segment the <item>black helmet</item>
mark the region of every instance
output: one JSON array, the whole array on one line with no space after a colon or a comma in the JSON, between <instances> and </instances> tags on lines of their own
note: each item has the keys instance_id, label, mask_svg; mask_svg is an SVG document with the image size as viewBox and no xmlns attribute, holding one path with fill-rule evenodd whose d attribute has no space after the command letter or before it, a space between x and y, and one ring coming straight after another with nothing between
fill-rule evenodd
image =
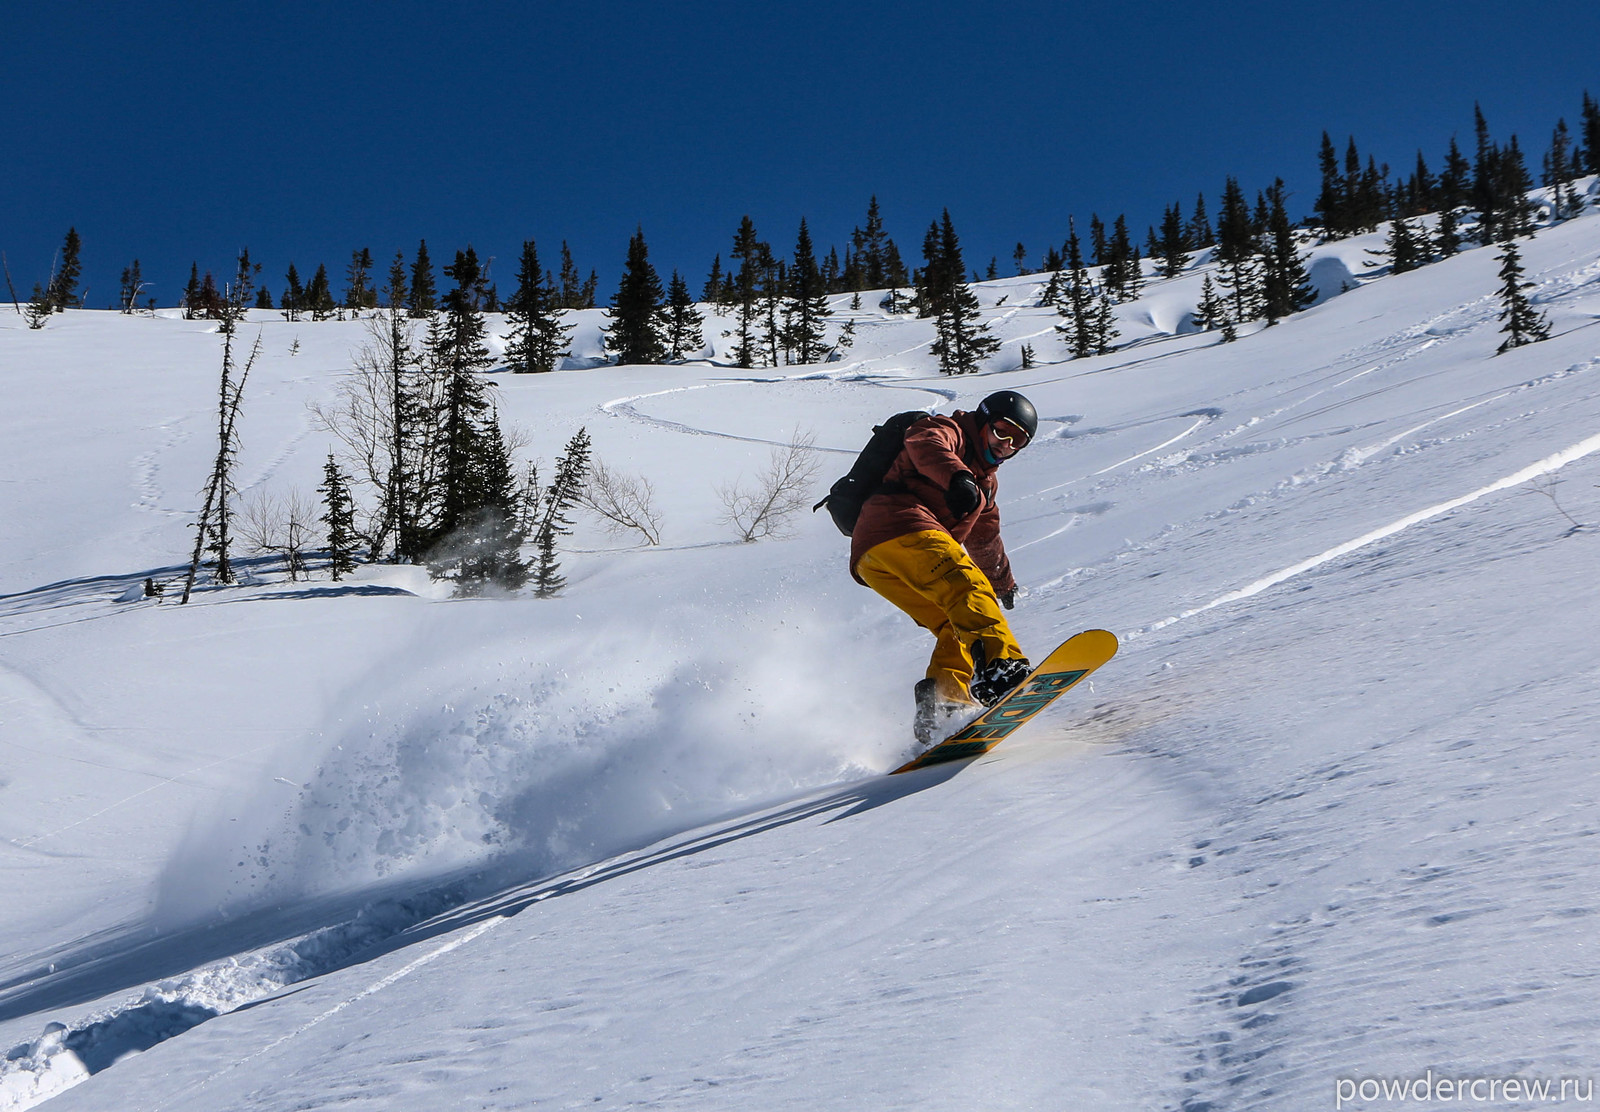
<instances>
[{"instance_id":1,"label":"black helmet","mask_svg":"<svg viewBox=\"0 0 1600 1112\"><path fill-rule=\"evenodd\" d=\"M1035 407L1026 397L1012 390L1003 390L991 394L982 401L976 411L983 423L990 424L1002 419L1010 421L1022 428L1031 442L1037 430L1038 418Z\"/></svg>"}]
</instances>

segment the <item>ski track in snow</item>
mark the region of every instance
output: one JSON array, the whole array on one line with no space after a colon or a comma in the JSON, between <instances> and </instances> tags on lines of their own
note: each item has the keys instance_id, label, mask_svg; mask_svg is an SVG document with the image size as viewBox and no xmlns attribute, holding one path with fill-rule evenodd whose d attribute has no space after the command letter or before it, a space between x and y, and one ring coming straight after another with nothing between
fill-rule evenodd
<instances>
[{"instance_id":1,"label":"ski track in snow","mask_svg":"<svg viewBox=\"0 0 1600 1112\"><path fill-rule=\"evenodd\" d=\"M1528 482L1551 473L1600 450L1600 433L1472 492L1416 512L1223 595L1203 605L1162 620L1142 629L1130 631L1129 640L1141 637L1216 608L1245 600L1298 576L1416 525L1451 512L1484 497Z\"/></svg>"}]
</instances>

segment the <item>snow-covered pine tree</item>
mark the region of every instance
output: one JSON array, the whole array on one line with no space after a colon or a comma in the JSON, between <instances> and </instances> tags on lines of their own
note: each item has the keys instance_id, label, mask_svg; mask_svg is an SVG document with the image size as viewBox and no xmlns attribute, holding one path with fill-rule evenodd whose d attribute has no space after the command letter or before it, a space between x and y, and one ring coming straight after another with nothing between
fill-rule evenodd
<instances>
[{"instance_id":1,"label":"snow-covered pine tree","mask_svg":"<svg viewBox=\"0 0 1600 1112\"><path fill-rule=\"evenodd\" d=\"M802 365L820 362L826 350L825 338L828 318L831 314L827 299L826 287L816 261L812 242L806 220L802 218L799 228L792 267L789 272L784 309L783 344L797 362Z\"/></svg>"},{"instance_id":2,"label":"snow-covered pine tree","mask_svg":"<svg viewBox=\"0 0 1600 1112\"><path fill-rule=\"evenodd\" d=\"M685 280L674 270L668 286L666 343L669 358L675 362L684 360L701 352L705 346L703 331L704 317L695 304Z\"/></svg>"},{"instance_id":3,"label":"snow-covered pine tree","mask_svg":"<svg viewBox=\"0 0 1600 1112\"><path fill-rule=\"evenodd\" d=\"M557 305L558 294L551 278L541 269L535 241L527 240L523 244L517 277L517 287L505 306L510 331L506 351L507 363L515 373L540 373L553 371L559 361L569 350L568 337L572 326L562 324Z\"/></svg>"},{"instance_id":4,"label":"snow-covered pine tree","mask_svg":"<svg viewBox=\"0 0 1600 1112\"><path fill-rule=\"evenodd\" d=\"M317 488L323 497L324 513L320 519L326 527L326 545L329 556L330 577L335 581L340 581L344 575L355 570L355 553L359 539L354 522L354 503L349 488L349 480L340 470L331 450L325 463L323 483Z\"/></svg>"},{"instance_id":5,"label":"snow-covered pine tree","mask_svg":"<svg viewBox=\"0 0 1600 1112\"><path fill-rule=\"evenodd\" d=\"M1523 281L1524 272L1515 240L1508 236L1501 246L1501 254L1496 258L1501 264L1499 275L1501 282L1499 293L1502 307L1498 317L1503 323L1501 330L1508 336L1497 349L1497 353L1549 338L1550 326L1543 313L1536 309L1526 293L1535 284Z\"/></svg>"},{"instance_id":6,"label":"snow-covered pine tree","mask_svg":"<svg viewBox=\"0 0 1600 1112\"><path fill-rule=\"evenodd\" d=\"M604 351L618 364L636 364L659 363L666 357L664 291L660 279L648 258L648 248L640 225L630 240L625 267L618 289L606 314L610 326L603 329Z\"/></svg>"}]
</instances>

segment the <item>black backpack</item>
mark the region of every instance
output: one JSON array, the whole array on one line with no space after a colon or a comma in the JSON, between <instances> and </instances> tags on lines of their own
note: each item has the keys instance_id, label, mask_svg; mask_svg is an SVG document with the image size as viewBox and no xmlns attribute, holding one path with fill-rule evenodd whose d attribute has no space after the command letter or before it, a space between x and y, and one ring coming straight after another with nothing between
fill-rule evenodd
<instances>
[{"instance_id":1,"label":"black backpack","mask_svg":"<svg viewBox=\"0 0 1600 1112\"><path fill-rule=\"evenodd\" d=\"M897 484L884 484L884 477L902 450L906 431L918 421L931 415L925 411L916 410L896 414L874 428L873 433L848 473L833 484L827 496L813 507L813 512L826 506L836 526L846 537L851 535L865 501L876 493L888 493L903 489Z\"/></svg>"}]
</instances>

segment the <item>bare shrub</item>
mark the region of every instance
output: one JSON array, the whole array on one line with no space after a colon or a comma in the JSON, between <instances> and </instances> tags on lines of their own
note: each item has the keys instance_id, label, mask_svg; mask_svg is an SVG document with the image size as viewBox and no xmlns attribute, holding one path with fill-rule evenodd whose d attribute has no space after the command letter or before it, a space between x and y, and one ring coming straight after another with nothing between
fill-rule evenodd
<instances>
[{"instance_id":1,"label":"bare shrub","mask_svg":"<svg viewBox=\"0 0 1600 1112\"><path fill-rule=\"evenodd\" d=\"M283 557L291 582L307 574L305 551L315 540L318 518L316 503L298 490L291 490L286 496L260 491L245 498L234 522L234 533L253 555L274 554Z\"/></svg>"},{"instance_id":2,"label":"bare shrub","mask_svg":"<svg viewBox=\"0 0 1600 1112\"><path fill-rule=\"evenodd\" d=\"M643 536L647 545L659 545L661 541L661 516L653 501L654 488L647 477L630 475L609 469L602 461L596 459L591 462L587 483L579 497L579 503L603 520L609 532L616 537L635 531Z\"/></svg>"},{"instance_id":3,"label":"bare shrub","mask_svg":"<svg viewBox=\"0 0 1600 1112\"><path fill-rule=\"evenodd\" d=\"M718 493L725 509L722 521L734 527L743 542L787 535L791 517L810 506L812 489L819 466L814 449L814 435L796 430L787 445L774 448L768 465L750 489L738 484L719 488Z\"/></svg>"}]
</instances>

